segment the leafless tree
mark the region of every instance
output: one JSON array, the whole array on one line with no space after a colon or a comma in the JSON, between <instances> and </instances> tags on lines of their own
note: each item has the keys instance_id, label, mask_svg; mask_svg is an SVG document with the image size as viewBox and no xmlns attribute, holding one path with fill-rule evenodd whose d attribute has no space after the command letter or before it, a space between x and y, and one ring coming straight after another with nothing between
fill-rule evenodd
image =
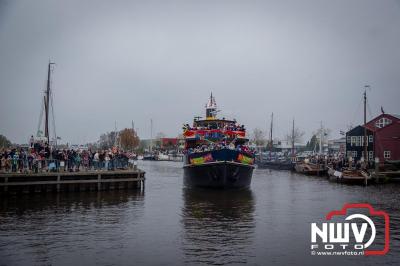
<instances>
[{"instance_id":1,"label":"leafless tree","mask_svg":"<svg viewBox=\"0 0 400 266\"><path fill-rule=\"evenodd\" d=\"M286 134L286 140L291 143L298 143L302 142L305 132L296 127L294 130Z\"/></svg>"},{"instance_id":2,"label":"leafless tree","mask_svg":"<svg viewBox=\"0 0 400 266\"><path fill-rule=\"evenodd\" d=\"M260 129L259 128L255 128L253 131L252 137L252 141L257 147L265 145L266 142L265 137L265 132L264 132Z\"/></svg>"}]
</instances>

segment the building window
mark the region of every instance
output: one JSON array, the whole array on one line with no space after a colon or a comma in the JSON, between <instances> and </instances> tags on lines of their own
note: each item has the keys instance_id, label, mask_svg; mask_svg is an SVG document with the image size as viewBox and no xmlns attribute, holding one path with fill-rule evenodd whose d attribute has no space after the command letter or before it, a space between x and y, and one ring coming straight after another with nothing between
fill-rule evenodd
<instances>
[{"instance_id":1,"label":"building window","mask_svg":"<svg viewBox=\"0 0 400 266\"><path fill-rule=\"evenodd\" d=\"M347 136L347 143L351 143L351 136Z\"/></svg>"},{"instance_id":2,"label":"building window","mask_svg":"<svg viewBox=\"0 0 400 266\"><path fill-rule=\"evenodd\" d=\"M386 118L387 117L384 117L375 122L375 126L378 128L382 128L392 123L392 121L391 120Z\"/></svg>"},{"instance_id":3,"label":"building window","mask_svg":"<svg viewBox=\"0 0 400 266\"><path fill-rule=\"evenodd\" d=\"M369 160L369 161L373 161L374 159L374 155L373 151L369 151L369 158L368 156Z\"/></svg>"},{"instance_id":4,"label":"building window","mask_svg":"<svg viewBox=\"0 0 400 266\"><path fill-rule=\"evenodd\" d=\"M364 141L364 136L356 136L355 139L355 143L354 145L359 147L364 146L364 144L363 139Z\"/></svg>"},{"instance_id":5,"label":"building window","mask_svg":"<svg viewBox=\"0 0 400 266\"><path fill-rule=\"evenodd\" d=\"M373 135L369 135L369 142L372 143L373 141Z\"/></svg>"},{"instance_id":6,"label":"building window","mask_svg":"<svg viewBox=\"0 0 400 266\"><path fill-rule=\"evenodd\" d=\"M355 158L357 157L357 151L352 151L351 154L352 152L352 157Z\"/></svg>"},{"instance_id":7,"label":"building window","mask_svg":"<svg viewBox=\"0 0 400 266\"><path fill-rule=\"evenodd\" d=\"M384 151L384 158L386 159L390 159L391 155L391 151Z\"/></svg>"},{"instance_id":8,"label":"building window","mask_svg":"<svg viewBox=\"0 0 400 266\"><path fill-rule=\"evenodd\" d=\"M356 146L357 136L351 136L351 146Z\"/></svg>"}]
</instances>

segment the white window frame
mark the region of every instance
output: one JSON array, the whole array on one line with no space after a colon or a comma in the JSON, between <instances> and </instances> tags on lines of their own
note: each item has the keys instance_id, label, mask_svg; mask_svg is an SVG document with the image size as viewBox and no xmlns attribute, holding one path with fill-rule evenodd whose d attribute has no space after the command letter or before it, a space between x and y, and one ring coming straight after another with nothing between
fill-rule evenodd
<instances>
[{"instance_id":1,"label":"white window frame","mask_svg":"<svg viewBox=\"0 0 400 266\"><path fill-rule=\"evenodd\" d=\"M369 135L369 142L372 143L373 141L373 135Z\"/></svg>"},{"instance_id":2,"label":"white window frame","mask_svg":"<svg viewBox=\"0 0 400 266\"><path fill-rule=\"evenodd\" d=\"M378 128L382 128L392 123L393 122L389 119L385 117L384 117L380 119L375 122L375 126Z\"/></svg>"},{"instance_id":3,"label":"white window frame","mask_svg":"<svg viewBox=\"0 0 400 266\"><path fill-rule=\"evenodd\" d=\"M356 146L357 136L351 136L351 146Z\"/></svg>"},{"instance_id":4,"label":"white window frame","mask_svg":"<svg viewBox=\"0 0 400 266\"><path fill-rule=\"evenodd\" d=\"M373 161L374 159L374 155L373 151L369 151L368 155L369 161Z\"/></svg>"},{"instance_id":5,"label":"white window frame","mask_svg":"<svg viewBox=\"0 0 400 266\"><path fill-rule=\"evenodd\" d=\"M391 157L391 151L384 151L383 153L383 157L386 159L390 159Z\"/></svg>"}]
</instances>

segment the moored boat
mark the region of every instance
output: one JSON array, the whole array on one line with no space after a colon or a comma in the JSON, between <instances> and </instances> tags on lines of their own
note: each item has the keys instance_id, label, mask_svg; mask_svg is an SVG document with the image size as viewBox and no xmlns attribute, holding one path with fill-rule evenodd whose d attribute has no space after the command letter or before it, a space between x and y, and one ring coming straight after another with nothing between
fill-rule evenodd
<instances>
[{"instance_id":1,"label":"moored boat","mask_svg":"<svg viewBox=\"0 0 400 266\"><path fill-rule=\"evenodd\" d=\"M319 176L325 174L327 170L326 169L323 165L319 164L312 163L305 161L307 162L302 162L296 163L294 167L296 171L297 172L302 174L311 175L317 175Z\"/></svg>"},{"instance_id":2,"label":"moored boat","mask_svg":"<svg viewBox=\"0 0 400 266\"><path fill-rule=\"evenodd\" d=\"M150 153L147 153L143 155L142 160L156 160L156 156L154 154Z\"/></svg>"},{"instance_id":3,"label":"moored boat","mask_svg":"<svg viewBox=\"0 0 400 266\"><path fill-rule=\"evenodd\" d=\"M332 168L328 167L328 173L327 171L330 180L343 183L356 184L362 184L362 185L366 184L371 180L371 176L367 171L355 169L347 169L345 168L340 171Z\"/></svg>"},{"instance_id":4,"label":"moored boat","mask_svg":"<svg viewBox=\"0 0 400 266\"><path fill-rule=\"evenodd\" d=\"M258 169L259 168L264 168L278 170L294 170L295 164L290 159L288 160L264 160L257 162Z\"/></svg>"},{"instance_id":5,"label":"moored boat","mask_svg":"<svg viewBox=\"0 0 400 266\"><path fill-rule=\"evenodd\" d=\"M237 124L235 120L217 119L216 117L217 107L214 98L211 93L210 99L206 107L206 119L195 118L192 127L187 124L184 127L185 148L184 167L184 182L186 186L225 188L245 188L250 186L254 164L254 152L246 145L248 141L244 127Z\"/></svg>"}]
</instances>

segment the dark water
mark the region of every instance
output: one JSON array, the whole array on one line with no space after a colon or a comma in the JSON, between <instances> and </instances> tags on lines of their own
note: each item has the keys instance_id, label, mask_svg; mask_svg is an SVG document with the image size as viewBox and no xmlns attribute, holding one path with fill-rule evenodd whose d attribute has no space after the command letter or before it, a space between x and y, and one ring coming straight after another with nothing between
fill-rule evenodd
<instances>
[{"instance_id":1,"label":"dark water","mask_svg":"<svg viewBox=\"0 0 400 266\"><path fill-rule=\"evenodd\" d=\"M139 166L147 171L145 192L133 191L116 191L96 193L74 193L58 195L42 195L5 199L0 199L0 265L194 265L198 264L301 265L373 265L377 264L400 265L400 184L392 185L363 187L342 185L328 182L322 178L310 177L284 172L264 170L255 170L251 190L233 191L190 189L183 188L181 164L168 162L140 162ZM370 202L375 208L387 211L391 219L391 250L385 257L356 257L310 256L310 223L320 221L330 210L339 209L346 202Z\"/></svg>"}]
</instances>

